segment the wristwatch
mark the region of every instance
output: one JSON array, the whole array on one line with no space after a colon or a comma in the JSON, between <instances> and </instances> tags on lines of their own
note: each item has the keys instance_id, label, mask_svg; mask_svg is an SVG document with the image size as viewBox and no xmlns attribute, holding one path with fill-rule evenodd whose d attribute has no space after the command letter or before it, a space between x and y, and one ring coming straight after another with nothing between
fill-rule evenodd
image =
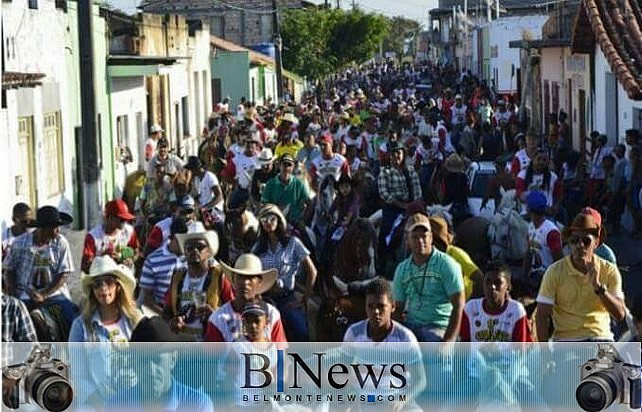
<instances>
[{"instance_id":1,"label":"wristwatch","mask_svg":"<svg viewBox=\"0 0 642 412\"><path fill-rule=\"evenodd\" d=\"M603 285L601 285L594 290L596 294L596 295L600 296L604 294L606 291L606 287Z\"/></svg>"}]
</instances>

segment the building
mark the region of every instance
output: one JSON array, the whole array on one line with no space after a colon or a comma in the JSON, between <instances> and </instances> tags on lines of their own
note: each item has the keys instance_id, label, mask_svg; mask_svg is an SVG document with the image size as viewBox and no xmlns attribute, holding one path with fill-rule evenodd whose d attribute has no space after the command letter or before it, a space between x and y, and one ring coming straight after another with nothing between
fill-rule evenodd
<instances>
[{"instance_id":1,"label":"building","mask_svg":"<svg viewBox=\"0 0 642 412\"><path fill-rule=\"evenodd\" d=\"M209 24L210 35L224 39L236 44L249 47L267 43L272 43L274 39L274 14L271 0L236 0L232 2L214 2L207 0L146 0L140 5L140 9L147 13L164 13L180 14L190 19L199 19ZM307 2L299 0L278 0L277 5L280 10L291 8L301 8L309 6Z\"/></svg>"},{"instance_id":2,"label":"building","mask_svg":"<svg viewBox=\"0 0 642 412\"><path fill-rule=\"evenodd\" d=\"M45 205L54 205L74 215L78 224L77 190L82 187L77 178L79 166L76 145L81 118L78 31L76 3L64 1L37 1L16 0L2 3L2 106L0 110L0 144L3 148L0 164L0 178L4 182L2 198L0 202L0 221L3 229L10 224L11 207L17 202L23 201L35 208ZM109 146L109 104L104 80L106 47L104 20L100 19L98 6L93 6L93 36L97 129L100 151L99 160L100 196L103 200L111 196L112 181L111 166L112 155ZM42 52L46 44L46 53Z\"/></svg>"},{"instance_id":3,"label":"building","mask_svg":"<svg viewBox=\"0 0 642 412\"><path fill-rule=\"evenodd\" d=\"M577 4L561 4L552 11L542 29L541 39L513 41L509 45L522 49L522 58L534 62L530 71L523 71L521 83L525 85L522 100L522 107L529 112L530 126L544 135L548 134L550 113L558 114L562 111L568 114L567 122L571 126L573 149L586 153L586 138L592 120L590 92L590 55L582 53L575 53L571 48L571 39L574 22L579 8Z\"/></svg>"},{"instance_id":4,"label":"building","mask_svg":"<svg viewBox=\"0 0 642 412\"><path fill-rule=\"evenodd\" d=\"M214 103L219 102L226 97L230 98L231 107L238 105L242 97L259 105L264 105L270 102L278 103L275 61L269 56L243 47L215 36L211 36L211 43L213 50L211 63L213 99ZM305 82L302 77L283 69L284 91L298 101L305 89Z\"/></svg>"},{"instance_id":5,"label":"building","mask_svg":"<svg viewBox=\"0 0 642 412\"><path fill-rule=\"evenodd\" d=\"M615 3L603 0L582 0L572 33L572 51L590 55L590 81L588 90L594 98L592 113L591 129L608 135L610 145L623 142L624 132L631 127L642 131L642 40L642 12L639 0L623 0Z\"/></svg>"},{"instance_id":6,"label":"building","mask_svg":"<svg viewBox=\"0 0 642 412\"><path fill-rule=\"evenodd\" d=\"M117 191L121 194L128 176L145 167L144 144L152 125L157 124L163 128L173 150L180 156L185 157L197 153L201 131L211 110L211 89L209 27L199 21L188 22L182 15L164 15L141 13L133 17L116 11L103 10L111 32L108 73L111 102L111 125L113 132L113 145L116 156L115 176Z\"/></svg>"}]
</instances>

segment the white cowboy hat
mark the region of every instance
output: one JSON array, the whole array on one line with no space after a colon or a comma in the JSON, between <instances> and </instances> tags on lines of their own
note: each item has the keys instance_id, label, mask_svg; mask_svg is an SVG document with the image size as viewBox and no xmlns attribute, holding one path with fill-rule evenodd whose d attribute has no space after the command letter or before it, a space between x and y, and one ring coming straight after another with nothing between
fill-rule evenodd
<instances>
[{"instance_id":1,"label":"white cowboy hat","mask_svg":"<svg viewBox=\"0 0 642 412\"><path fill-rule=\"evenodd\" d=\"M204 240L208 245L212 255L216 255L219 249L219 240L216 231L206 230L201 222L197 222L192 230L187 233L182 234L177 232L176 236L182 253L185 253L184 247L186 243L190 240L198 239L199 240Z\"/></svg>"},{"instance_id":2,"label":"white cowboy hat","mask_svg":"<svg viewBox=\"0 0 642 412\"><path fill-rule=\"evenodd\" d=\"M257 288L257 294L262 294L270 290L276 281L278 274L276 269L263 270L261 261L258 256L250 253L240 255L237 259L233 268L222 262L220 263L225 273L232 277L235 275L246 276L254 276L258 275L262 276L261 282Z\"/></svg>"},{"instance_id":3,"label":"white cowboy hat","mask_svg":"<svg viewBox=\"0 0 642 412\"><path fill-rule=\"evenodd\" d=\"M341 112L340 116L339 114L339 119L350 120L350 117L348 113L346 112Z\"/></svg>"},{"instance_id":4,"label":"white cowboy hat","mask_svg":"<svg viewBox=\"0 0 642 412\"><path fill-rule=\"evenodd\" d=\"M261 167L262 166L272 163L274 160L274 156L272 150L269 148L264 148L260 153L258 156L257 161Z\"/></svg>"},{"instance_id":5,"label":"white cowboy hat","mask_svg":"<svg viewBox=\"0 0 642 412\"><path fill-rule=\"evenodd\" d=\"M160 125L156 124L155 124L151 126L150 130L150 134L152 134L158 132L163 132L164 130Z\"/></svg>"},{"instance_id":6,"label":"white cowboy hat","mask_svg":"<svg viewBox=\"0 0 642 412\"><path fill-rule=\"evenodd\" d=\"M281 119L283 121L287 121L294 124L294 125L298 125L299 123L299 121L297 117L293 114L288 112L283 115Z\"/></svg>"},{"instance_id":7,"label":"white cowboy hat","mask_svg":"<svg viewBox=\"0 0 642 412\"><path fill-rule=\"evenodd\" d=\"M273 214L277 216L277 217L281 222L283 227L286 228L287 224L286 218L281 210L277 205L268 203L259 209L259 219L264 216L269 214Z\"/></svg>"},{"instance_id":8,"label":"white cowboy hat","mask_svg":"<svg viewBox=\"0 0 642 412\"><path fill-rule=\"evenodd\" d=\"M126 265L117 264L109 255L105 255L101 256L97 256L92 262L88 275L82 275L81 282L84 295L89 296L91 292L91 287L94 280L101 276L110 275L115 276L130 295L133 295L136 283L136 280L131 270Z\"/></svg>"}]
</instances>

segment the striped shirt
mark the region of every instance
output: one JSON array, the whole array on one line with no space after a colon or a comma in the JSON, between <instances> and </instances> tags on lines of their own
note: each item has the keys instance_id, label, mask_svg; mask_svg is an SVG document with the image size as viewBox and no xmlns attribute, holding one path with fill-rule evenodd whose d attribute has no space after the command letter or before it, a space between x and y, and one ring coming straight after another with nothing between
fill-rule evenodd
<instances>
[{"instance_id":1,"label":"striped shirt","mask_svg":"<svg viewBox=\"0 0 642 412\"><path fill-rule=\"evenodd\" d=\"M157 303L162 306L164 305L164 297L170 285L172 275L174 271L185 266L185 262L183 258L176 255L169 250L167 243L165 246L157 249L148 256L145 260L139 284L142 289L150 289L154 291L154 296Z\"/></svg>"}]
</instances>

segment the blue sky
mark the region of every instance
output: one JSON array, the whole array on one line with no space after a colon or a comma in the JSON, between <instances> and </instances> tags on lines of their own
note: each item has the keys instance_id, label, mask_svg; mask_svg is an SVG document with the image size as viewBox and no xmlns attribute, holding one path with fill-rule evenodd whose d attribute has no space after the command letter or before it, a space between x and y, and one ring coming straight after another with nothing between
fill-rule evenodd
<instances>
[{"instance_id":1,"label":"blue sky","mask_svg":"<svg viewBox=\"0 0 642 412\"><path fill-rule=\"evenodd\" d=\"M437 7L438 0L354 0L356 4L366 11L378 12L388 16L394 16L401 15L418 21L425 24L428 24L428 11L433 8ZM113 5L126 12L133 12L140 0L109 0ZM342 8L348 8L352 5L352 0L340 0ZM314 2L320 4L324 3L324 0L311 0ZM329 0L332 5L336 5L336 0ZM234 0L227 0L233 4Z\"/></svg>"}]
</instances>

